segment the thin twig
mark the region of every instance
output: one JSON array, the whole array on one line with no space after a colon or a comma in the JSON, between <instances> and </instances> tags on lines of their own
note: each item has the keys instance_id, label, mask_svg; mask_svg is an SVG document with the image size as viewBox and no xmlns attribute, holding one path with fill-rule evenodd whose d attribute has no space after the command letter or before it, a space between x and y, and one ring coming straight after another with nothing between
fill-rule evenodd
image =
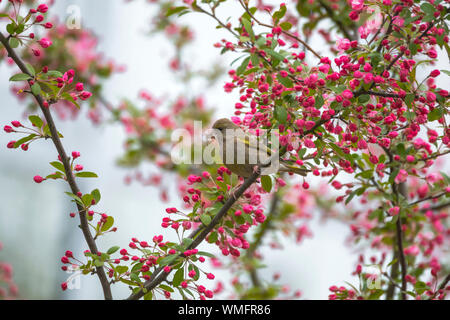
<instances>
[{"instance_id":1,"label":"thin twig","mask_svg":"<svg viewBox=\"0 0 450 320\"><path fill-rule=\"evenodd\" d=\"M322 59L322 56L319 54L304 41L297 36L287 31L283 30L282 29L282 33L289 37L294 39L298 41L300 43L308 50L312 53L320 60ZM272 29L274 28L274 26L269 24L264 23L258 20L251 12L246 4L241 0L239 0L239 1L241 5L247 13L258 25Z\"/></svg>"}]
</instances>

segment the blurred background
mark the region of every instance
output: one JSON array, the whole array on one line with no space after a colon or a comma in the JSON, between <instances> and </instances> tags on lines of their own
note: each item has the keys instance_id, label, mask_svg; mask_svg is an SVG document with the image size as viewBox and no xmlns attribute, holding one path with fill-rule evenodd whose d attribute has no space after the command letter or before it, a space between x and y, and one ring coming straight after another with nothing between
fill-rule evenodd
<instances>
[{"instance_id":1,"label":"blurred background","mask_svg":"<svg viewBox=\"0 0 450 320\"><path fill-rule=\"evenodd\" d=\"M2 132L0 136L0 241L4 247L0 254L0 261L8 261L14 267L14 277L22 299L102 299L102 292L98 279L92 276L82 277L80 289L62 292L59 285L71 275L60 270L60 259L68 249L79 256L87 248L76 220L69 218L69 213L75 209L63 192L68 188L63 182L49 182L38 185L31 179L36 175L45 175L52 170L48 163L56 158L54 146L49 142L41 141L32 145L28 152L5 149L11 137ZM82 152L81 162L86 170L98 172L100 179L79 181L82 190L101 189L102 195L101 210L114 217L118 232L110 234L99 241L99 248L104 250L114 245L126 247L133 236L141 240L151 240L154 235L161 234L172 237L173 233L160 227L165 208L179 205L174 196L171 203L162 203L157 189L136 184L128 186L123 183L127 171L116 166L116 159L122 154L125 135L122 126L106 124L94 127L84 114L80 114L76 121L62 121L57 118L57 125L65 137L63 142L68 152L75 150ZM152 8L143 1L97 1L81 0L73 1L59 0L55 8L61 17L67 16L66 8L74 3L81 8L82 27L93 30L99 37L99 50L119 64L127 65L126 72L116 75L106 83L105 96L114 104L122 98L135 99L141 89L147 89L159 96L174 96L180 88L169 73L167 57L172 55L172 48L161 34L150 37L147 32ZM348 227L336 222L330 221L324 224L315 219L311 225L314 236L298 245L285 240L283 250L271 250L268 246L261 250L266 259L267 267L261 271L261 278L271 278L276 271L281 273L280 284L289 284L292 290L301 290L305 299L327 299L329 286L342 284L346 281L356 283L351 275L357 255L345 246L345 239L349 232ZM212 44L226 36L222 31L215 29L215 23L202 15L185 15L182 19L195 19L196 45L192 52L192 66L209 67L205 63L222 59L222 65L227 67L234 58L231 54L221 58ZM4 63L0 67L0 122L2 126L13 120L22 120L24 108L11 92L8 80L15 69ZM207 104L217 108L216 117L232 115L238 95L224 93L222 80L215 87L205 89L194 83L192 90L205 93ZM113 287L115 299L126 298L129 290L121 285ZM230 274L223 270L213 272L228 286L231 279ZM175 195L175 181L169 177L164 184L173 185ZM232 5L229 12L221 12L223 16L233 15ZM321 45L319 38L315 44Z\"/></svg>"}]
</instances>

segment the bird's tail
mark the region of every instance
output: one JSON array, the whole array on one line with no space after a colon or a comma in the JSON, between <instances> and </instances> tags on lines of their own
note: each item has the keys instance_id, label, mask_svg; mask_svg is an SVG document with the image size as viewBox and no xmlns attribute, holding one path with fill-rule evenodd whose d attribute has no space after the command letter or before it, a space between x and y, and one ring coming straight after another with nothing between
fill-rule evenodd
<instances>
[{"instance_id":1,"label":"bird's tail","mask_svg":"<svg viewBox=\"0 0 450 320\"><path fill-rule=\"evenodd\" d=\"M279 171L284 172L292 173L297 174L303 176L307 176L307 172L308 174L309 170L304 169L291 165L284 163L281 166Z\"/></svg>"}]
</instances>

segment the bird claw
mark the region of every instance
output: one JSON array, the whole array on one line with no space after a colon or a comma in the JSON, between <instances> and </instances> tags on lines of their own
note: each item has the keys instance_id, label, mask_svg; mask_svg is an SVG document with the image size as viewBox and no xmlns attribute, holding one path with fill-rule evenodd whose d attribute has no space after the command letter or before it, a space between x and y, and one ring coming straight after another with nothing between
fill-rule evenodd
<instances>
[{"instance_id":1,"label":"bird claw","mask_svg":"<svg viewBox=\"0 0 450 320\"><path fill-rule=\"evenodd\" d=\"M238 197L236 197L236 193L239 188L242 184L240 184L240 185L234 188L230 191L230 196L233 197L233 198L236 202L238 199Z\"/></svg>"}]
</instances>

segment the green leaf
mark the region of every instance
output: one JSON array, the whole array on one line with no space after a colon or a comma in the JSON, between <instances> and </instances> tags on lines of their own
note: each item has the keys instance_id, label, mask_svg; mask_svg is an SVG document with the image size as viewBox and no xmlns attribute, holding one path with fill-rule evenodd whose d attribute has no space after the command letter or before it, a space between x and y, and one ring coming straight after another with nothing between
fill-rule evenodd
<instances>
[{"instance_id":1,"label":"green leaf","mask_svg":"<svg viewBox=\"0 0 450 320\"><path fill-rule=\"evenodd\" d=\"M206 226L208 226L211 222L212 220L210 216L205 214L204 214L200 216L200 219L202 223Z\"/></svg>"},{"instance_id":2,"label":"green leaf","mask_svg":"<svg viewBox=\"0 0 450 320\"><path fill-rule=\"evenodd\" d=\"M61 95L63 99L64 99L72 103L79 109L80 109L80 106L76 100L75 102L75 99L68 93L66 92Z\"/></svg>"},{"instance_id":3,"label":"green leaf","mask_svg":"<svg viewBox=\"0 0 450 320\"><path fill-rule=\"evenodd\" d=\"M87 207L91 206L91 205L93 198L90 194L86 194L82 196L82 199L81 197L84 206Z\"/></svg>"},{"instance_id":4,"label":"green leaf","mask_svg":"<svg viewBox=\"0 0 450 320\"><path fill-rule=\"evenodd\" d=\"M144 296L144 301L148 301L152 300L153 296L152 291L147 292Z\"/></svg>"},{"instance_id":5,"label":"green leaf","mask_svg":"<svg viewBox=\"0 0 450 320\"><path fill-rule=\"evenodd\" d=\"M211 233L208 237L208 243L214 244L213 243L217 242L218 238L218 233L214 231L214 232Z\"/></svg>"},{"instance_id":6,"label":"green leaf","mask_svg":"<svg viewBox=\"0 0 450 320\"><path fill-rule=\"evenodd\" d=\"M98 260L98 259L94 261L94 266L98 267L102 267L104 264L104 262L100 260Z\"/></svg>"},{"instance_id":7,"label":"green leaf","mask_svg":"<svg viewBox=\"0 0 450 320\"><path fill-rule=\"evenodd\" d=\"M39 84L40 83L36 83L31 86L31 90L34 95L37 96L41 94L41 88Z\"/></svg>"},{"instance_id":8,"label":"green leaf","mask_svg":"<svg viewBox=\"0 0 450 320\"><path fill-rule=\"evenodd\" d=\"M368 299L371 300L379 300L381 296L385 293L384 290L376 290L375 292L371 293Z\"/></svg>"},{"instance_id":9,"label":"green leaf","mask_svg":"<svg viewBox=\"0 0 450 320\"><path fill-rule=\"evenodd\" d=\"M112 216L108 216L107 220L106 221L103 225L101 229L102 232L108 231L113 225L114 223L114 218Z\"/></svg>"},{"instance_id":10,"label":"green leaf","mask_svg":"<svg viewBox=\"0 0 450 320\"><path fill-rule=\"evenodd\" d=\"M292 28L292 24L291 23L286 21L286 22L281 23L280 26L284 31L288 31Z\"/></svg>"},{"instance_id":11,"label":"green leaf","mask_svg":"<svg viewBox=\"0 0 450 320\"><path fill-rule=\"evenodd\" d=\"M362 172L356 176L359 176L365 179L371 179L373 177L374 171L372 170L369 170Z\"/></svg>"},{"instance_id":12,"label":"green leaf","mask_svg":"<svg viewBox=\"0 0 450 320\"><path fill-rule=\"evenodd\" d=\"M178 255L174 254L176 255L170 255L163 258L159 261L159 265L162 267L169 265L175 261L177 259Z\"/></svg>"},{"instance_id":13,"label":"green leaf","mask_svg":"<svg viewBox=\"0 0 450 320\"><path fill-rule=\"evenodd\" d=\"M216 258L214 257L216 256L208 252L199 251L197 254L199 256L204 256L212 258Z\"/></svg>"},{"instance_id":14,"label":"green leaf","mask_svg":"<svg viewBox=\"0 0 450 320\"><path fill-rule=\"evenodd\" d=\"M248 57L247 57L237 69L236 71L237 75L241 75L245 71L249 64L250 60L250 56Z\"/></svg>"},{"instance_id":15,"label":"green leaf","mask_svg":"<svg viewBox=\"0 0 450 320\"><path fill-rule=\"evenodd\" d=\"M183 282L184 278L184 268L180 268L175 274L172 283L174 287L177 287Z\"/></svg>"},{"instance_id":16,"label":"green leaf","mask_svg":"<svg viewBox=\"0 0 450 320\"><path fill-rule=\"evenodd\" d=\"M27 63L26 62L26 66L29 72L30 72L33 77L36 75L35 69L34 68L31 64Z\"/></svg>"},{"instance_id":17,"label":"green leaf","mask_svg":"<svg viewBox=\"0 0 450 320\"><path fill-rule=\"evenodd\" d=\"M76 173L75 177L86 178L98 178L98 175L96 173L90 172L79 172L81 173Z\"/></svg>"},{"instance_id":18,"label":"green leaf","mask_svg":"<svg viewBox=\"0 0 450 320\"><path fill-rule=\"evenodd\" d=\"M353 191L346 199L345 203L346 205L355 197L356 193L356 191Z\"/></svg>"},{"instance_id":19,"label":"green leaf","mask_svg":"<svg viewBox=\"0 0 450 320\"><path fill-rule=\"evenodd\" d=\"M9 43L11 47L12 48L14 49L19 47L20 46L20 42L17 38L13 37L14 38L10 38Z\"/></svg>"},{"instance_id":20,"label":"green leaf","mask_svg":"<svg viewBox=\"0 0 450 320\"><path fill-rule=\"evenodd\" d=\"M169 17L175 14L180 13L189 9L188 7L184 6L179 6L177 7L172 7L168 9L166 13L166 17Z\"/></svg>"},{"instance_id":21,"label":"green leaf","mask_svg":"<svg viewBox=\"0 0 450 320\"><path fill-rule=\"evenodd\" d=\"M60 172L56 172L56 173L48 175L46 178L47 180L50 179L56 179L54 180L58 179L63 178L63 174Z\"/></svg>"},{"instance_id":22,"label":"green leaf","mask_svg":"<svg viewBox=\"0 0 450 320\"><path fill-rule=\"evenodd\" d=\"M51 70L46 73L46 76L52 78L58 78L63 77L63 74L60 72L55 70Z\"/></svg>"},{"instance_id":23,"label":"green leaf","mask_svg":"<svg viewBox=\"0 0 450 320\"><path fill-rule=\"evenodd\" d=\"M367 103L370 99L370 95L366 94L361 95L358 99L358 101L362 104Z\"/></svg>"},{"instance_id":24,"label":"green leaf","mask_svg":"<svg viewBox=\"0 0 450 320\"><path fill-rule=\"evenodd\" d=\"M438 108L434 108L429 114L428 112L428 120L431 121L435 121L440 119L441 117L442 119L442 109Z\"/></svg>"},{"instance_id":25,"label":"green leaf","mask_svg":"<svg viewBox=\"0 0 450 320\"><path fill-rule=\"evenodd\" d=\"M96 189L92 191L91 194L97 205L100 201L101 197L100 191L97 189Z\"/></svg>"},{"instance_id":26,"label":"green leaf","mask_svg":"<svg viewBox=\"0 0 450 320\"><path fill-rule=\"evenodd\" d=\"M263 189L268 193L270 193L272 190L273 185L272 178L269 176L262 176L261 179L261 184Z\"/></svg>"},{"instance_id":27,"label":"green leaf","mask_svg":"<svg viewBox=\"0 0 450 320\"><path fill-rule=\"evenodd\" d=\"M292 88L293 86L293 81L288 77L282 77L279 73L277 76L278 81L284 86L288 88Z\"/></svg>"},{"instance_id":28,"label":"green leaf","mask_svg":"<svg viewBox=\"0 0 450 320\"><path fill-rule=\"evenodd\" d=\"M245 29L250 36L250 37L253 41L255 40L255 36L253 31L251 22L246 18L242 17L241 21Z\"/></svg>"},{"instance_id":29,"label":"green leaf","mask_svg":"<svg viewBox=\"0 0 450 320\"><path fill-rule=\"evenodd\" d=\"M26 81L32 79L32 77L30 75L22 73L20 73L13 76L8 80L12 82L19 81Z\"/></svg>"},{"instance_id":30,"label":"green leaf","mask_svg":"<svg viewBox=\"0 0 450 320\"><path fill-rule=\"evenodd\" d=\"M139 285L135 283L126 279L121 278L120 280L121 282L126 284L130 286L137 286Z\"/></svg>"},{"instance_id":31,"label":"green leaf","mask_svg":"<svg viewBox=\"0 0 450 320\"><path fill-rule=\"evenodd\" d=\"M141 280L137 274L135 273L131 273L130 275L130 279L133 281L140 283L141 281Z\"/></svg>"},{"instance_id":32,"label":"green leaf","mask_svg":"<svg viewBox=\"0 0 450 320\"><path fill-rule=\"evenodd\" d=\"M36 137L35 133L25 137L21 139L16 142L15 141L14 148L19 148L21 145L26 143L30 141Z\"/></svg>"},{"instance_id":33,"label":"green leaf","mask_svg":"<svg viewBox=\"0 0 450 320\"><path fill-rule=\"evenodd\" d=\"M287 120L288 115L287 112L286 108L282 106L275 106L275 117L278 122L282 124L285 124Z\"/></svg>"},{"instance_id":34,"label":"green leaf","mask_svg":"<svg viewBox=\"0 0 450 320\"><path fill-rule=\"evenodd\" d=\"M160 286L159 284L159 288L169 292L174 292L174 290L170 287L166 285L161 284Z\"/></svg>"},{"instance_id":35,"label":"green leaf","mask_svg":"<svg viewBox=\"0 0 450 320\"><path fill-rule=\"evenodd\" d=\"M44 123L42 119L38 116L34 115L30 115L32 116L29 116L29 120L35 127L40 129L42 128Z\"/></svg>"},{"instance_id":36,"label":"green leaf","mask_svg":"<svg viewBox=\"0 0 450 320\"><path fill-rule=\"evenodd\" d=\"M186 248L190 246L193 242L193 239L189 238L184 238L182 242L183 243L183 247Z\"/></svg>"},{"instance_id":37,"label":"green leaf","mask_svg":"<svg viewBox=\"0 0 450 320\"><path fill-rule=\"evenodd\" d=\"M64 173L65 173L65 169L64 165L60 162L58 161L54 161L56 162L51 162L50 165L51 165L58 170Z\"/></svg>"},{"instance_id":38,"label":"green leaf","mask_svg":"<svg viewBox=\"0 0 450 320\"><path fill-rule=\"evenodd\" d=\"M111 247L109 250L108 248L107 254L111 255L118 251L120 248L120 246L115 246Z\"/></svg>"},{"instance_id":39,"label":"green leaf","mask_svg":"<svg viewBox=\"0 0 450 320\"><path fill-rule=\"evenodd\" d=\"M404 160L407 155L406 149L404 144L403 143L399 143L396 148L397 150L397 154L401 156Z\"/></svg>"},{"instance_id":40,"label":"green leaf","mask_svg":"<svg viewBox=\"0 0 450 320\"><path fill-rule=\"evenodd\" d=\"M83 201L82 203L81 197L80 199L77 195L75 195L69 192L65 192L66 194L72 198L77 202L82 205L83 205Z\"/></svg>"},{"instance_id":41,"label":"green leaf","mask_svg":"<svg viewBox=\"0 0 450 320\"><path fill-rule=\"evenodd\" d=\"M285 5L280 7L280 10L276 11L273 15L273 19L277 22L285 16L287 10Z\"/></svg>"},{"instance_id":42,"label":"green leaf","mask_svg":"<svg viewBox=\"0 0 450 320\"><path fill-rule=\"evenodd\" d=\"M119 275L124 273L128 271L128 266L117 266L115 269L115 270Z\"/></svg>"},{"instance_id":43,"label":"green leaf","mask_svg":"<svg viewBox=\"0 0 450 320\"><path fill-rule=\"evenodd\" d=\"M411 107L413 102L414 102L415 98L415 94L407 94L405 97L405 102L408 107Z\"/></svg>"},{"instance_id":44,"label":"green leaf","mask_svg":"<svg viewBox=\"0 0 450 320\"><path fill-rule=\"evenodd\" d=\"M8 24L6 28L7 32L12 35L13 34L14 34L16 29L16 25L14 21L13 23ZM13 39L12 37L11 39Z\"/></svg>"},{"instance_id":45,"label":"green leaf","mask_svg":"<svg viewBox=\"0 0 450 320\"><path fill-rule=\"evenodd\" d=\"M277 52L271 49L265 49L264 51L268 54L274 59L278 62L282 61L284 60L284 56Z\"/></svg>"},{"instance_id":46,"label":"green leaf","mask_svg":"<svg viewBox=\"0 0 450 320\"><path fill-rule=\"evenodd\" d=\"M422 10L422 11L429 15L433 15L435 11L435 7L432 4L428 3L424 3L420 6Z\"/></svg>"}]
</instances>

